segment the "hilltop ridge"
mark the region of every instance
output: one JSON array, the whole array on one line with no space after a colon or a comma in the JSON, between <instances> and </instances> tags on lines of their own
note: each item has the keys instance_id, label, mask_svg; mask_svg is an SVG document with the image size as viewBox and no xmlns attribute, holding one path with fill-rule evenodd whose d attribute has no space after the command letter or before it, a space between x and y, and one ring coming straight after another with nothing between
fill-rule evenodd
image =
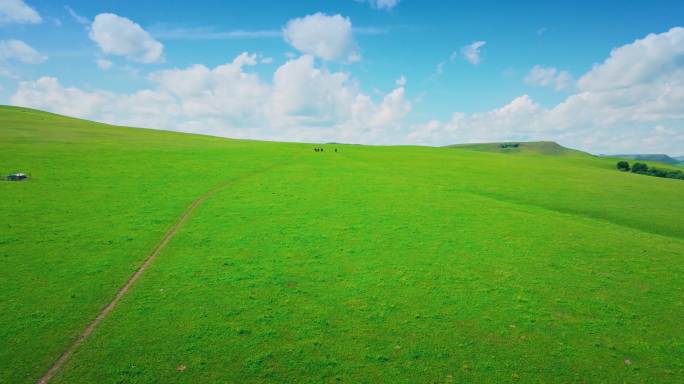
<instances>
[{"instance_id":1,"label":"hilltop ridge","mask_svg":"<svg viewBox=\"0 0 684 384\"><path fill-rule=\"evenodd\" d=\"M561 155L589 155L588 153L578 150L565 147L553 141L512 141L508 142L477 143L461 144L455 144L444 146L450 148L467 149L486 152L535 154L560 156Z\"/></svg>"},{"instance_id":2,"label":"hilltop ridge","mask_svg":"<svg viewBox=\"0 0 684 384\"><path fill-rule=\"evenodd\" d=\"M606 157L620 158L641 161L652 161L657 162L674 165L684 162L683 158L677 158L664 154L618 154L614 155L609 155Z\"/></svg>"}]
</instances>

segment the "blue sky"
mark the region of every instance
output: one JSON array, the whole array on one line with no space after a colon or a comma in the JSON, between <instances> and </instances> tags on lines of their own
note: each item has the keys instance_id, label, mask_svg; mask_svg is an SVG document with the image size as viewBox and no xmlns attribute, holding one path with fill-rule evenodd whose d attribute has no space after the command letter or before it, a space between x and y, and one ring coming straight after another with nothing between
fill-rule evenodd
<instances>
[{"instance_id":1,"label":"blue sky","mask_svg":"<svg viewBox=\"0 0 684 384\"><path fill-rule=\"evenodd\" d=\"M24 105L107 122L235 137L306 141L346 141L379 144L417 144L440 145L459 142L548 139L597 153L634 152L661 152L684 155L684 29L684 1L599 1L452 2L421 0L256 1L244 2L206 1L185 2L75 1L0 0L0 103Z\"/></svg>"}]
</instances>

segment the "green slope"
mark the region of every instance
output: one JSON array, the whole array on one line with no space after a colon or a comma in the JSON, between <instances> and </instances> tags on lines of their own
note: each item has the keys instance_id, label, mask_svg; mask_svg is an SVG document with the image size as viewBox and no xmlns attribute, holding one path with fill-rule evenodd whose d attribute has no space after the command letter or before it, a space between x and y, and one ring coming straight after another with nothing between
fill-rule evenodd
<instances>
[{"instance_id":1,"label":"green slope","mask_svg":"<svg viewBox=\"0 0 684 384\"><path fill-rule=\"evenodd\" d=\"M637 161L644 161L655 162L672 165L676 165L681 162L677 159L664 154L616 154L609 157L619 158Z\"/></svg>"},{"instance_id":2,"label":"green slope","mask_svg":"<svg viewBox=\"0 0 684 384\"><path fill-rule=\"evenodd\" d=\"M313 153L313 145L244 141L108 126L28 110L0 108L0 168L32 172L29 182L0 182L2 217L0 221L0 342L1 382L35 382L122 285L190 202L217 184L231 179L231 185L203 203L137 284L56 377L55 382L151 383L156 382L473 382L676 382L684 373L681 320L684 316L684 217L684 182L617 172L613 161L574 152L559 157L527 152L525 157L463 148L327 146L325 153Z\"/></svg>"},{"instance_id":3,"label":"green slope","mask_svg":"<svg viewBox=\"0 0 684 384\"><path fill-rule=\"evenodd\" d=\"M140 129L127 129L82 121L30 110L2 107L0 111L0 170L29 171L33 178L28 182L0 182L0 204L3 214L0 220L0 258L2 273L0 280L0 323L4 325L0 331L0 361L11 369L0 371L0 382L33 382L108 301L158 242L165 231L190 202L220 181L241 176L290 156L295 146L227 140Z\"/></svg>"},{"instance_id":4,"label":"green slope","mask_svg":"<svg viewBox=\"0 0 684 384\"><path fill-rule=\"evenodd\" d=\"M447 148L464 149L491 152L513 154L555 155L589 155L580 151L567 148L560 145L558 143L545 141L539 141L537 142L512 142L490 143L462 144L456 144L447 146Z\"/></svg>"}]
</instances>

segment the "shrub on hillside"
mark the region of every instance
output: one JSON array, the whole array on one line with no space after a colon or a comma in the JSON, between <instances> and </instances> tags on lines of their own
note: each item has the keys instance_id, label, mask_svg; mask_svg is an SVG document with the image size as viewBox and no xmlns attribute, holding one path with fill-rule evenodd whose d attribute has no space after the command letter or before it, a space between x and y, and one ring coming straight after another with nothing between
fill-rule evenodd
<instances>
[{"instance_id":1,"label":"shrub on hillside","mask_svg":"<svg viewBox=\"0 0 684 384\"><path fill-rule=\"evenodd\" d=\"M630 170L630 166L628 162L626 161L619 161L617 164L617 169L621 171L628 171Z\"/></svg>"},{"instance_id":2,"label":"shrub on hillside","mask_svg":"<svg viewBox=\"0 0 684 384\"><path fill-rule=\"evenodd\" d=\"M667 170L654 167L650 167L646 164L637 162L631 166L631 172L634 173L648 175L657 177L679 179L684 181L684 172L677 170ZM621 171L629 171L630 167L629 163L625 161L620 161L616 164L616 168Z\"/></svg>"},{"instance_id":3,"label":"shrub on hillside","mask_svg":"<svg viewBox=\"0 0 684 384\"><path fill-rule=\"evenodd\" d=\"M649 170L649 168L647 164L637 162L631 167L631 171L634 173L641 173L643 174L648 172Z\"/></svg>"}]
</instances>

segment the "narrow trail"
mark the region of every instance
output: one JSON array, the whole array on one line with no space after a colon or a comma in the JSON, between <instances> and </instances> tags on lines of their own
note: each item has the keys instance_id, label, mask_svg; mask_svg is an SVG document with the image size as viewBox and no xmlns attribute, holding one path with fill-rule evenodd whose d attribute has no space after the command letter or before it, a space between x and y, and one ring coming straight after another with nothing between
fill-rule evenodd
<instances>
[{"instance_id":1,"label":"narrow trail","mask_svg":"<svg viewBox=\"0 0 684 384\"><path fill-rule=\"evenodd\" d=\"M170 229L165 234L160 242L137 270L131 275L127 281L118 291L114 297L107 306L102 309L91 323L81 332L77 338L62 354L59 358L42 377L38 380L37 384L47 384L71 357L74 353L86 340L103 320L116 306L123 297L127 294L130 289L180 229L197 207L210 197L230 185L240 180L259 174L264 173L274 168L289 163L298 155L287 160L227 181L220 183L207 192L196 199L188 206Z\"/></svg>"}]
</instances>

